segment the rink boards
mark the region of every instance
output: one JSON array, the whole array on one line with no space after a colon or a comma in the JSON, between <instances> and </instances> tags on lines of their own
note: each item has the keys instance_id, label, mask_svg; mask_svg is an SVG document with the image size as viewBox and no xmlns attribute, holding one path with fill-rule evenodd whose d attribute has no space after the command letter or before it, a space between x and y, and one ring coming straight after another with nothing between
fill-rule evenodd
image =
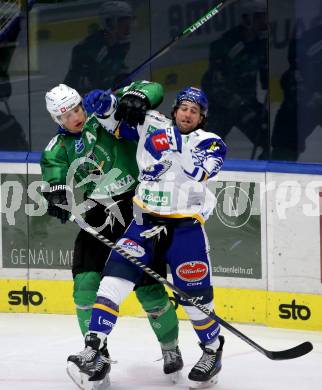
<instances>
[{"instance_id":1,"label":"rink boards","mask_svg":"<svg viewBox=\"0 0 322 390\"><path fill-rule=\"evenodd\" d=\"M263 162L227 161L225 168L218 176L218 181L210 184L218 200L216 208L206 227L210 242L215 291L215 301L217 314L228 321L263 324L279 327L322 330L322 312L321 231L322 221L321 216L322 178L319 167L308 164L278 164ZM73 242L79 230L72 224L63 225L45 215L45 209L34 191L38 184L40 170L37 162L24 160L22 155L21 161L0 164L1 184L1 225L0 312L73 313L71 269L73 252ZM121 315L145 315L133 295L121 306ZM183 312L179 308L179 318L185 318Z\"/></svg>"},{"instance_id":2,"label":"rink boards","mask_svg":"<svg viewBox=\"0 0 322 390\"><path fill-rule=\"evenodd\" d=\"M232 288L219 288L214 288L216 303L216 314L227 321L232 322L263 324L268 326L295 329L322 330L321 323L321 308L322 300L321 295L294 293ZM1 300L0 312L25 313L37 313L76 314L72 298L73 281L45 280L5 280L0 280L1 296L5 298ZM146 315L136 299L135 294L131 293L120 308L120 315L142 317ZM187 319L186 315L180 306L177 311L179 319Z\"/></svg>"}]
</instances>

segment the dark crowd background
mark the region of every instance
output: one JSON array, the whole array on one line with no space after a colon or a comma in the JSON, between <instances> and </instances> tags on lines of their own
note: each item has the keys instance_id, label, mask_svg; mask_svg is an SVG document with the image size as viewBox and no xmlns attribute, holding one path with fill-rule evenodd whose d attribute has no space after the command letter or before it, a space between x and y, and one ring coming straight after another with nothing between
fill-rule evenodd
<instances>
[{"instance_id":1,"label":"dark crowd background","mask_svg":"<svg viewBox=\"0 0 322 390\"><path fill-rule=\"evenodd\" d=\"M208 129L222 136L229 145L228 159L272 160L322 163L322 0L282 0L237 0L187 38L183 39L169 51L138 74L135 78L161 82L165 89L165 98L159 110L169 115L176 92L184 86L193 85L203 88L209 99ZM46 111L44 98L46 91L63 81L83 94L94 88L106 89L122 83L134 68L219 2L210 0L168 0L164 2L153 0L107 0L15 1L0 1L0 150L37 152L45 148L51 137L55 136L55 126Z\"/></svg>"}]
</instances>

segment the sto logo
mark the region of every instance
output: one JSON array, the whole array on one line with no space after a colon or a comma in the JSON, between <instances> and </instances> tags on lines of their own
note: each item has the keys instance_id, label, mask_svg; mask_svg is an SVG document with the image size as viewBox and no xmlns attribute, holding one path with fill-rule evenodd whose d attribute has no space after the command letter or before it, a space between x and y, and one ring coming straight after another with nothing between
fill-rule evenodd
<instances>
[{"instance_id":1,"label":"sto logo","mask_svg":"<svg viewBox=\"0 0 322 390\"><path fill-rule=\"evenodd\" d=\"M176 272L177 276L181 279L185 281L192 282L199 281L205 278L208 274L208 265L205 263L201 261L196 261L192 262L186 262L177 267Z\"/></svg>"},{"instance_id":2,"label":"sto logo","mask_svg":"<svg viewBox=\"0 0 322 390\"><path fill-rule=\"evenodd\" d=\"M144 248L143 248L134 241L130 239L126 238L123 238L119 240L117 244L119 246L125 250L131 255L135 257L143 257L145 253L145 252Z\"/></svg>"}]
</instances>

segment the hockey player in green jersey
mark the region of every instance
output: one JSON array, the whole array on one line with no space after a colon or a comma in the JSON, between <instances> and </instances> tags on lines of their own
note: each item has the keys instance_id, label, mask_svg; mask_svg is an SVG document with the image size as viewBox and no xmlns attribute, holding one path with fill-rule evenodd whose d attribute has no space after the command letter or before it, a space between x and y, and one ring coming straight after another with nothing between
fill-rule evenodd
<instances>
[{"instance_id":1,"label":"hockey player in green jersey","mask_svg":"<svg viewBox=\"0 0 322 390\"><path fill-rule=\"evenodd\" d=\"M69 211L56 205L69 205L71 191L70 183L65 180L70 176L71 167L76 171L71 177L83 190L86 201L91 207L85 214L85 222L96 228L99 227L100 233L113 241L120 237L132 219L132 201L137 183L138 170L135 157L137 145L136 141L118 140L107 131L110 127L115 128L115 118L121 120L124 116L127 121L135 125L144 121L146 111L157 106L162 100L164 94L160 84L145 82L136 82L116 92L106 106L107 99L96 99L95 90L82 99L76 90L61 84L46 93L46 106L53 119L59 126L56 136L51 140L42 155L41 162L42 178L48 185L44 195L48 202L48 214L58 218L64 223L69 219ZM79 325L83 334L87 332L93 304L95 300L105 262L110 252L109 248L84 231L80 231L75 242L73 269L74 290L73 294ZM180 353L175 352L175 360L172 353L178 350L178 321L175 310L162 284L157 283L154 279L144 277L135 290L136 295L147 314L150 324L160 343L164 359L164 372L172 376L182 368L183 364ZM118 116L109 117L108 109L114 111L117 105ZM157 268L156 271L166 277L166 269ZM90 108L95 100L95 114ZM115 204L118 208L115 213Z\"/></svg>"}]
</instances>

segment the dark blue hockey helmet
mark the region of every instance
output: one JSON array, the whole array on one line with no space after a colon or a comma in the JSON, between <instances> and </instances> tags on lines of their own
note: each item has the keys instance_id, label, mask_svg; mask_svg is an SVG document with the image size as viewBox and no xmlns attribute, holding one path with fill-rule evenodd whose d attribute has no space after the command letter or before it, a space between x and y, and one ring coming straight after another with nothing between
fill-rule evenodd
<instances>
[{"instance_id":1,"label":"dark blue hockey helmet","mask_svg":"<svg viewBox=\"0 0 322 390\"><path fill-rule=\"evenodd\" d=\"M177 94L175 102L175 106L179 106L179 104L183 101L191 101L191 102L199 104L201 108L201 114L205 116L206 117L207 116L208 108L208 100L205 94L201 89L194 87L187 87L183 89Z\"/></svg>"}]
</instances>

